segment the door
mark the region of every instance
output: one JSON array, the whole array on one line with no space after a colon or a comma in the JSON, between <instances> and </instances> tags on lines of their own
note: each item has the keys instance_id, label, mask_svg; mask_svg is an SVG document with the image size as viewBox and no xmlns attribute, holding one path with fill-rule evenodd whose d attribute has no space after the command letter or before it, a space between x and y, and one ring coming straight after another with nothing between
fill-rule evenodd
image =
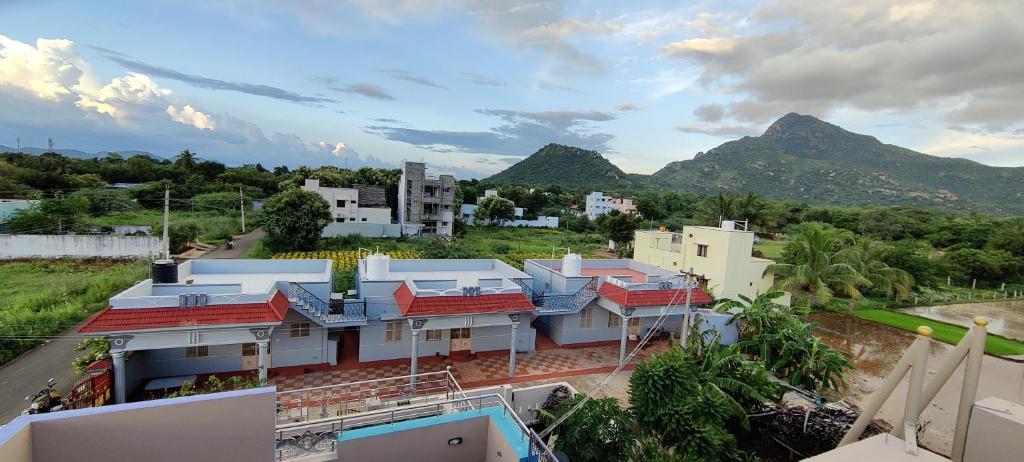
<instances>
[{"instance_id":1,"label":"door","mask_svg":"<svg viewBox=\"0 0 1024 462\"><path fill-rule=\"evenodd\" d=\"M463 351L471 349L471 328L454 328L450 330L450 351Z\"/></svg>"},{"instance_id":2,"label":"door","mask_svg":"<svg viewBox=\"0 0 1024 462\"><path fill-rule=\"evenodd\" d=\"M640 330L640 318L636 317L629 319L628 330L628 334L631 336L639 336Z\"/></svg>"},{"instance_id":3,"label":"door","mask_svg":"<svg viewBox=\"0 0 1024 462\"><path fill-rule=\"evenodd\" d=\"M254 370L258 369L259 363L259 349L257 343L242 343L241 362L241 370ZM267 366L270 367L270 345L268 342L267 351Z\"/></svg>"}]
</instances>

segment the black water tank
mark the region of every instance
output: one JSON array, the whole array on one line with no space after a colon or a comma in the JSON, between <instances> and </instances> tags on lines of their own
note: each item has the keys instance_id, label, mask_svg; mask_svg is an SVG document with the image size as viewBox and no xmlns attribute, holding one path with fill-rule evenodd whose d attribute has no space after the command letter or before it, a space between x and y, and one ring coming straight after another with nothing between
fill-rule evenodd
<instances>
[{"instance_id":1,"label":"black water tank","mask_svg":"<svg viewBox=\"0 0 1024 462\"><path fill-rule=\"evenodd\" d=\"M151 266L151 270L153 282L157 284L166 283L178 283L178 270L176 265L173 260L155 260Z\"/></svg>"}]
</instances>

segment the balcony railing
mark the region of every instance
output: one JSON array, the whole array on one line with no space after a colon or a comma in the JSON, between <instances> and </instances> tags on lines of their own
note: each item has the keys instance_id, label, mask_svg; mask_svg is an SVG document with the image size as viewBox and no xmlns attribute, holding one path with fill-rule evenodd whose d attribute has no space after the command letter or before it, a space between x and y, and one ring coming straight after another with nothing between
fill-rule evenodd
<instances>
[{"instance_id":1,"label":"balcony railing","mask_svg":"<svg viewBox=\"0 0 1024 462\"><path fill-rule=\"evenodd\" d=\"M366 322L366 304L364 299L341 300L328 302L320 298L297 283L289 283L289 290L288 297L291 303L318 319L324 323L361 322Z\"/></svg>"},{"instance_id":2,"label":"balcony railing","mask_svg":"<svg viewBox=\"0 0 1024 462\"><path fill-rule=\"evenodd\" d=\"M520 430L520 442L525 442L527 446L527 460L541 462L557 462L558 460L539 436L520 419L505 400L498 393L472 397L457 397L436 401L365 412L359 414L337 417L310 423L279 426L276 435L275 460L285 460L317 454L336 453L339 439L346 430L382 425L392 425L398 422L464 412L473 412L484 414L487 409L500 408L503 417L511 420Z\"/></svg>"}]
</instances>

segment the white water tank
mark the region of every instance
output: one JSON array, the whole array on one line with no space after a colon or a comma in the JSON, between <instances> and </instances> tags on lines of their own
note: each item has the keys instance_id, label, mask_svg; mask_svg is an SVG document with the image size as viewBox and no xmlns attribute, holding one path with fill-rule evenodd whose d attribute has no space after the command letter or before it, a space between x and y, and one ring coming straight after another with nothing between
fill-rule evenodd
<instances>
[{"instance_id":1,"label":"white water tank","mask_svg":"<svg viewBox=\"0 0 1024 462\"><path fill-rule=\"evenodd\" d=\"M365 258L366 270L366 279L372 281L376 281L387 280L389 273L389 256L380 253L376 253Z\"/></svg>"},{"instance_id":2,"label":"white water tank","mask_svg":"<svg viewBox=\"0 0 1024 462\"><path fill-rule=\"evenodd\" d=\"M564 276L571 277L578 277L582 275L582 258L579 254L569 253L562 257L562 269L561 271Z\"/></svg>"},{"instance_id":3,"label":"white water tank","mask_svg":"<svg viewBox=\"0 0 1024 462\"><path fill-rule=\"evenodd\" d=\"M721 222L721 229L731 231L735 230L736 222L731 220L726 220Z\"/></svg>"}]
</instances>

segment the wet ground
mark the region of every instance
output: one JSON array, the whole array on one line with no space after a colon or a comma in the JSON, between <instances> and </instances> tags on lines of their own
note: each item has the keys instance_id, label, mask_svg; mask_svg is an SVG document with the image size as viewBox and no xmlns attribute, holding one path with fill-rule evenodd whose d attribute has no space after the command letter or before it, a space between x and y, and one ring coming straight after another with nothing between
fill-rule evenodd
<instances>
[{"instance_id":1,"label":"wet ground","mask_svg":"<svg viewBox=\"0 0 1024 462\"><path fill-rule=\"evenodd\" d=\"M828 344L851 352L856 369L844 374L844 400L862 407L869 396L892 370L914 338L914 334L887 326L838 313L813 313L808 319L820 324L817 334ZM920 440L921 444L938 453L949 455L957 405L963 378L963 365L961 365L922 415L921 422L928 424ZM977 399L993 396L1021 403L1024 384L1024 365L986 355L983 363ZM892 425L902 417L905 402L907 377L898 388L882 408L877 417ZM927 381L931 380L945 355L953 346L938 342L932 342Z\"/></svg>"},{"instance_id":2,"label":"wet ground","mask_svg":"<svg viewBox=\"0 0 1024 462\"><path fill-rule=\"evenodd\" d=\"M909 308L901 311L949 323L970 327L975 316L984 316L990 320L988 328L990 332L1007 337L1024 340L1024 300L989 302Z\"/></svg>"}]
</instances>

